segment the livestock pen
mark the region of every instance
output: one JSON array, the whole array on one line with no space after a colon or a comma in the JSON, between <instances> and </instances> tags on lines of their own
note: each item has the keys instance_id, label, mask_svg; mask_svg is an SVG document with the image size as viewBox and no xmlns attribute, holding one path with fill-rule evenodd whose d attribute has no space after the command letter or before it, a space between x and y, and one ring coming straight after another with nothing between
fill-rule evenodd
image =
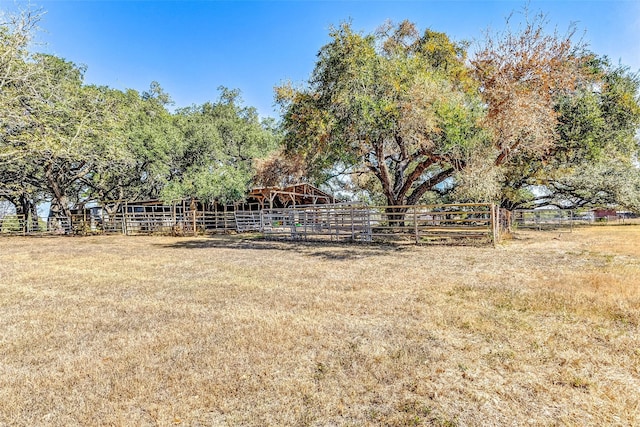
<instances>
[{"instance_id":1,"label":"livestock pen","mask_svg":"<svg viewBox=\"0 0 640 427\"><path fill-rule=\"evenodd\" d=\"M41 218L37 222L27 218L6 219L3 233L22 234L115 234L133 235L148 234L187 235L253 232L262 233L265 238L366 242L388 241L422 243L473 239L478 241L497 242L509 226L509 213L492 204L443 204L404 206L373 206L355 203L312 205L254 210L207 210L183 204L147 205L124 203L121 209L112 214L104 208L62 218Z\"/></svg>"},{"instance_id":2,"label":"livestock pen","mask_svg":"<svg viewBox=\"0 0 640 427\"><path fill-rule=\"evenodd\" d=\"M491 204L445 204L402 206L371 206L360 204L335 204L330 205L297 207L293 209L265 209L261 211L261 230L267 238L279 237L300 240L343 240L367 242L384 240L407 241L418 243L448 240L473 239L484 239L494 242L498 241L502 232L506 230L505 212Z\"/></svg>"}]
</instances>

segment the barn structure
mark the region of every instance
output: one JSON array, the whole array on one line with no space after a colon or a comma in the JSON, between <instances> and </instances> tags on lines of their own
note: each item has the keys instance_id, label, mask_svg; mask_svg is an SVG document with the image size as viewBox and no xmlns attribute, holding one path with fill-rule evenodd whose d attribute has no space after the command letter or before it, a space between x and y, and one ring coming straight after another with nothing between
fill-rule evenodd
<instances>
[{"instance_id":1,"label":"barn structure","mask_svg":"<svg viewBox=\"0 0 640 427\"><path fill-rule=\"evenodd\" d=\"M254 201L258 203L261 209L266 209L292 207L308 205L330 204L335 203L335 198L331 195L307 183L302 183L285 187L260 187L252 189L248 195L247 199L248 203Z\"/></svg>"}]
</instances>

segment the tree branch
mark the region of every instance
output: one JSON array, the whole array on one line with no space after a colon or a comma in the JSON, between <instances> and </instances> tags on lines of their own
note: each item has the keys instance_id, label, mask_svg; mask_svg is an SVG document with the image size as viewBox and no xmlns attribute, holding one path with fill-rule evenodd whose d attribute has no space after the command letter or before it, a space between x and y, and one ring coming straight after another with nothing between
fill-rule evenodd
<instances>
[{"instance_id":1,"label":"tree branch","mask_svg":"<svg viewBox=\"0 0 640 427\"><path fill-rule=\"evenodd\" d=\"M450 168L443 170L434 176L430 178L418 186L412 193L407 200L407 204L412 205L417 204L422 196L431 188L436 185L440 183L450 177L455 173L455 169L451 166Z\"/></svg>"}]
</instances>

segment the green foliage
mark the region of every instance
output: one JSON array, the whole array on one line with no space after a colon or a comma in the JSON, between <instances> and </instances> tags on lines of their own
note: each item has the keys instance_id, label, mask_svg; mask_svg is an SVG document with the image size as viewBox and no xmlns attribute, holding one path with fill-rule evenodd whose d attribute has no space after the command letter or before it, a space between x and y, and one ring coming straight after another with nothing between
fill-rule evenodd
<instances>
[{"instance_id":1,"label":"green foliage","mask_svg":"<svg viewBox=\"0 0 640 427\"><path fill-rule=\"evenodd\" d=\"M217 200L227 203L242 199L246 194L251 184L254 173L254 160L266 156L277 148L278 141L270 122L260 122L255 108L242 106L239 91L221 87L219 100L214 103L208 103L179 110L175 115L176 124L179 134L179 142L171 148L170 158L171 170L167 185L161 192L163 199L170 200L185 198L195 198L209 202Z\"/></svg>"},{"instance_id":2,"label":"green foliage","mask_svg":"<svg viewBox=\"0 0 640 427\"><path fill-rule=\"evenodd\" d=\"M153 81L148 91L141 94L133 90L122 91L84 84L84 68L56 56L31 53L27 46L38 17L25 12L0 26L0 162L0 198L12 202L20 214L32 213L38 200L50 199L53 214L69 216L71 208L92 201L138 200L160 197L168 199L193 197L208 201L216 199L226 202L238 200L245 195L253 177L253 159L266 156L278 146L278 140L273 121L260 122L255 109L241 105L239 91L222 88L218 102L185 108L172 115L166 108L172 101L158 83Z\"/></svg>"},{"instance_id":3,"label":"green foliage","mask_svg":"<svg viewBox=\"0 0 640 427\"><path fill-rule=\"evenodd\" d=\"M155 81L150 85L150 91L140 94L136 91L130 90L125 92L115 91L110 92L116 106L117 121L114 131L111 135L110 146L118 154L109 161L99 164L86 182L88 194L88 198L102 200L129 200L157 198L165 184L169 173L170 150L179 142L179 134L166 107L171 102L169 97Z\"/></svg>"},{"instance_id":4,"label":"green foliage","mask_svg":"<svg viewBox=\"0 0 640 427\"><path fill-rule=\"evenodd\" d=\"M504 31L491 34L468 62L465 45L451 42L445 34L427 30L420 36L414 25L406 21L396 26L388 24L372 34L355 33L348 23L330 30L331 41L320 50L314 72L306 87L281 86L276 94L282 108L287 152L294 160L303 159L307 178L317 183L343 172L353 177L342 181L355 194L367 190L370 199L378 199L381 194L389 205L413 204L435 195L450 201L498 201L507 208L532 207L549 204L570 207L616 204L628 207L637 206L638 144L637 136L640 125L638 77L623 67L612 67L606 58L597 57L572 40L574 27L564 36L544 32L546 21L543 16L525 16L526 22L514 31L509 23Z\"/></svg>"},{"instance_id":5,"label":"green foliage","mask_svg":"<svg viewBox=\"0 0 640 427\"><path fill-rule=\"evenodd\" d=\"M388 26L371 35L357 34L346 23L330 31L332 41L320 50L317 63L307 88L295 89L289 85L278 89L277 94L284 113L285 142L289 154L304 157L309 178L317 180L338 162L361 174L365 169L379 181L388 204L415 204L421 197L451 176L467 159L474 146L484 143L479 123L482 113L479 101L468 89L464 64L464 47L451 42L444 34L428 31L420 38L412 23L404 22L396 27Z\"/></svg>"},{"instance_id":6,"label":"green foliage","mask_svg":"<svg viewBox=\"0 0 640 427\"><path fill-rule=\"evenodd\" d=\"M502 195L503 205L510 207L532 206L549 204L566 207L617 205L636 210L640 209L638 202L638 176L640 172L636 163L640 149L637 132L640 127L640 82L637 75L623 67L610 65L607 59L594 57L588 64L590 72L574 91L557 97L555 106L558 117L553 146L542 155L537 157L522 155L515 156L506 169Z\"/></svg>"}]
</instances>

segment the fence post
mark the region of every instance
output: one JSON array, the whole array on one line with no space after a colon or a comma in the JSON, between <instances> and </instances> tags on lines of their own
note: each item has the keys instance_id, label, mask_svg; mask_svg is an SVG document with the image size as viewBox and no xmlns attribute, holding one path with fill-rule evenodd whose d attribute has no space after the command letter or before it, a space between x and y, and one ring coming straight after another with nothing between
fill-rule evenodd
<instances>
[{"instance_id":1,"label":"fence post","mask_svg":"<svg viewBox=\"0 0 640 427\"><path fill-rule=\"evenodd\" d=\"M260 232L264 234L264 209L262 209L259 211L260 225Z\"/></svg>"},{"instance_id":2,"label":"fence post","mask_svg":"<svg viewBox=\"0 0 640 427\"><path fill-rule=\"evenodd\" d=\"M124 209L122 219L122 231L124 235L128 235L127 225L128 205L127 201L125 201L124 205Z\"/></svg>"},{"instance_id":3,"label":"fence post","mask_svg":"<svg viewBox=\"0 0 640 427\"><path fill-rule=\"evenodd\" d=\"M289 208L289 221L291 233L291 239L297 239L298 236L296 228L296 216L295 207L293 208Z\"/></svg>"},{"instance_id":4,"label":"fence post","mask_svg":"<svg viewBox=\"0 0 640 427\"><path fill-rule=\"evenodd\" d=\"M496 243L498 243L500 239L501 233L501 222L500 213L501 209L497 204L495 208L496 214Z\"/></svg>"},{"instance_id":5,"label":"fence post","mask_svg":"<svg viewBox=\"0 0 640 427\"><path fill-rule=\"evenodd\" d=\"M494 247L495 247L497 243L496 228L496 207L495 203L490 205L491 228L492 242Z\"/></svg>"},{"instance_id":6,"label":"fence post","mask_svg":"<svg viewBox=\"0 0 640 427\"><path fill-rule=\"evenodd\" d=\"M305 208L303 211L303 219L304 229L303 227L304 233L304 240L306 241L308 240L307 231L308 218L307 211Z\"/></svg>"},{"instance_id":7,"label":"fence post","mask_svg":"<svg viewBox=\"0 0 640 427\"><path fill-rule=\"evenodd\" d=\"M351 240L354 241L355 241L355 221L353 205L351 203L350 208L350 212L351 232Z\"/></svg>"},{"instance_id":8,"label":"fence post","mask_svg":"<svg viewBox=\"0 0 640 427\"><path fill-rule=\"evenodd\" d=\"M570 221L570 231L572 234L573 230L573 210L571 210L569 211Z\"/></svg>"},{"instance_id":9,"label":"fence post","mask_svg":"<svg viewBox=\"0 0 640 427\"><path fill-rule=\"evenodd\" d=\"M414 215L413 216L414 228L415 242L417 246L419 243L418 220L417 222L417 207L415 206L414 205L413 210Z\"/></svg>"},{"instance_id":10,"label":"fence post","mask_svg":"<svg viewBox=\"0 0 640 427\"><path fill-rule=\"evenodd\" d=\"M178 226L177 223L176 203L176 202L177 201L172 201L172 207L171 212L172 218L172 222L173 236L177 235Z\"/></svg>"},{"instance_id":11,"label":"fence post","mask_svg":"<svg viewBox=\"0 0 640 427\"><path fill-rule=\"evenodd\" d=\"M192 210L192 231L194 236L196 235L196 209L195 209Z\"/></svg>"},{"instance_id":12,"label":"fence post","mask_svg":"<svg viewBox=\"0 0 640 427\"><path fill-rule=\"evenodd\" d=\"M224 204L223 207L223 228L225 234L227 230L227 204Z\"/></svg>"}]
</instances>

